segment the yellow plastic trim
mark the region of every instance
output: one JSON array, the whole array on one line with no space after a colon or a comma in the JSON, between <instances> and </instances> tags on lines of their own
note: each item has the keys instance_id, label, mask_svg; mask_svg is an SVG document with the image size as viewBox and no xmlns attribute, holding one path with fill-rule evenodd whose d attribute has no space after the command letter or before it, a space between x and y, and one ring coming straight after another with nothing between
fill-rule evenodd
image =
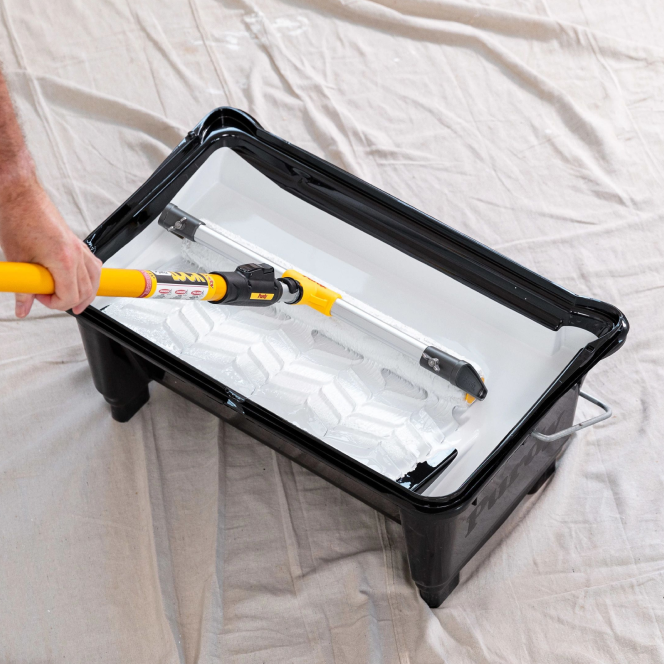
<instances>
[{"instance_id":1,"label":"yellow plastic trim","mask_svg":"<svg viewBox=\"0 0 664 664\"><path fill-rule=\"evenodd\" d=\"M219 275L203 274L208 283L209 289L203 300L216 301L221 300L227 294L227 284L223 277Z\"/></svg>"},{"instance_id":2,"label":"yellow plastic trim","mask_svg":"<svg viewBox=\"0 0 664 664\"><path fill-rule=\"evenodd\" d=\"M331 310L333 305L336 300L341 298L341 295L324 286L316 282L295 270L288 270L283 274L283 278L289 277L294 279L299 282L303 290L303 295L301 299L297 304L302 304L307 305L327 316L331 316Z\"/></svg>"}]
</instances>

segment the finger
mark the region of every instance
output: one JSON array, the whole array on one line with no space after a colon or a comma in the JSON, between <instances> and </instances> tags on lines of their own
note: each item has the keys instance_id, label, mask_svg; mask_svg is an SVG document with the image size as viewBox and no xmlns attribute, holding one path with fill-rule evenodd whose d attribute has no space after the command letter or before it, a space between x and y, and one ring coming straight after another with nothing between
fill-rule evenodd
<instances>
[{"instance_id":1,"label":"finger","mask_svg":"<svg viewBox=\"0 0 664 664\"><path fill-rule=\"evenodd\" d=\"M99 287L100 277L101 277L102 263L95 255L88 251L85 255L85 264L95 295Z\"/></svg>"},{"instance_id":2,"label":"finger","mask_svg":"<svg viewBox=\"0 0 664 664\"><path fill-rule=\"evenodd\" d=\"M94 295L89 298L83 302L72 309L73 313L77 315L81 313L93 302L96 297L96 295Z\"/></svg>"},{"instance_id":3,"label":"finger","mask_svg":"<svg viewBox=\"0 0 664 664\"><path fill-rule=\"evenodd\" d=\"M58 266L54 268L50 268L55 284L55 292L51 297L49 306L52 308L65 311L78 304L81 300L78 290L78 261L69 259L63 266Z\"/></svg>"},{"instance_id":4,"label":"finger","mask_svg":"<svg viewBox=\"0 0 664 664\"><path fill-rule=\"evenodd\" d=\"M17 293L15 296L16 301L15 308L15 314L17 318L23 318L27 316L30 311L35 298L35 296L30 294Z\"/></svg>"},{"instance_id":5,"label":"finger","mask_svg":"<svg viewBox=\"0 0 664 664\"><path fill-rule=\"evenodd\" d=\"M36 295L35 298L36 300L46 307L49 308L53 309L54 308L51 303L51 302L53 295Z\"/></svg>"},{"instance_id":6,"label":"finger","mask_svg":"<svg viewBox=\"0 0 664 664\"><path fill-rule=\"evenodd\" d=\"M77 272L79 299L75 306L77 306L87 300L94 296L95 292L86 264L85 260L82 260L78 267Z\"/></svg>"},{"instance_id":7,"label":"finger","mask_svg":"<svg viewBox=\"0 0 664 664\"><path fill-rule=\"evenodd\" d=\"M96 297L100 279L102 266L102 262L88 251L86 246L84 262L91 286L88 296L80 303L72 309L73 313L77 315L90 305ZM80 293L85 295L84 291L80 288Z\"/></svg>"},{"instance_id":8,"label":"finger","mask_svg":"<svg viewBox=\"0 0 664 664\"><path fill-rule=\"evenodd\" d=\"M91 284L86 270L83 264L79 264L77 270L77 288L78 294L77 301L73 302L69 308L76 314L78 307L86 301L91 296Z\"/></svg>"},{"instance_id":9,"label":"finger","mask_svg":"<svg viewBox=\"0 0 664 664\"><path fill-rule=\"evenodd\" d=\"M79 314L89 303L93 299L95 294L87 268L85 259L83 259L79 265L77 270L78 282L78 288L80 301L75 304L72 308L73 314Z\"/></svg>"}]
</instances>

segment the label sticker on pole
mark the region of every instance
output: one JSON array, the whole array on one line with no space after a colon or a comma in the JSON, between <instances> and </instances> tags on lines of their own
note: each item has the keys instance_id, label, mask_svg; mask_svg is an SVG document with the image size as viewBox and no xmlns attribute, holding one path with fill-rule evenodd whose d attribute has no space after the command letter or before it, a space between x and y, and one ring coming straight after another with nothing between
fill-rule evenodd
<instances>
[{"instance_id":1,"label":"label sticker on pole","mask_svg":"<svg viewBox=\"0 0 664 664\"><path fill-rule=\"evenodd\" d=\"M143 297L156 299L201 300L205 299L210 289L215 287L212 276L196 273L155 271L142 271L146 283Z\"/></svg>"}]
</instances>

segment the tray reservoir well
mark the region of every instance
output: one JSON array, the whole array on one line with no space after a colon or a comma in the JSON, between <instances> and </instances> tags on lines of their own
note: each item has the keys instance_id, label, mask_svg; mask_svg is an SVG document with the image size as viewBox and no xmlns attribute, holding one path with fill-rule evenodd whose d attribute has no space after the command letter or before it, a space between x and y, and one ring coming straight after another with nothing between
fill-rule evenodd
<instances>
[{"instance_id":1,"label":"tray reservoir well","mask_svg":"<svg viewBox=\"0 0 664 664\"><path fill-rule=\"evenodd\" d=\"M320 321L299 319L281 310L226 309L203 303L95 301L97 308L109 305L105 312L201 370L356 459L395 480L424 459L438 460L456 449L454 461L427 490L426 495L444 495L458 488L523 416L581 348L596 337L590 332L571 326L553 332L281 189L231 150L217 149L172 201L199 218L223 228L331 284L464 357L473 358L482 367L490 393L486 400L467 407L454 391L434 393L428 384L419 384L408 370L398 371L399 361L385 350L386 366L365 357L361 340L340 344ZM198 269L182 251L182 242L153 223L105 264L110 267L140 267L144 269Z\"/></svg>"}]
</instances>

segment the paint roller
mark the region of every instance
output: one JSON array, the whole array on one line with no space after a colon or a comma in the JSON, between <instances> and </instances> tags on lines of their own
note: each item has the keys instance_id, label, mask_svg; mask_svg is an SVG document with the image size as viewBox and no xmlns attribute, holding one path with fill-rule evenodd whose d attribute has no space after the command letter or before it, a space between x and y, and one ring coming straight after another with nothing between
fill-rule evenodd
<instances>
[{"instance_id":1,"label":"paint roller","mask_svg":"<svg viewBox=\"0 0 664 664\"><path fill-rule=\"evenodd\" d=\"M422 368L442 378L467 393L467 401L482 400L488 395L483 380L472 364L441 349L427 344L347 300L330 288L322 285L298 271L271 264L255 250L219 233L199 220L171 204L160 217L159 224L179 237L198 243L234 261L243 262L234 271L205 273L102 268L98 296L208 301L213 304L255 307L268 307L280 302L290 305L306 305L324 315L338 319L384 342L417 361ZM49 271L39 264L0 262L0 291L17 293L50 294L54 293L54 281Z\"/></svg>"}]
</instances>

